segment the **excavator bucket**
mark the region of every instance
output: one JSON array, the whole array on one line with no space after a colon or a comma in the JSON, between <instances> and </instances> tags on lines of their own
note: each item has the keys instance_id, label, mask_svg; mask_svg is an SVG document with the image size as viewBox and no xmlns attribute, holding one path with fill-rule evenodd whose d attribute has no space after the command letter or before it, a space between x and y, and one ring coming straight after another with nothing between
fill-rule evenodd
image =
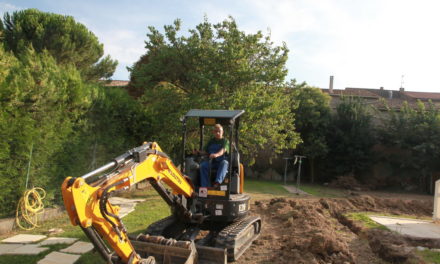
<instances>
[{"instance_id":1,"label":"excavator bucket","mask_svg":"<svg viewBox=\"0 0 440 264\"><path fill-rule=\"evenodd\" d=\"M198 255L198 263L203 264L226 264L227 262L227 253L226 249L209 247L203 246L199 246L197 245L196 247Z\"/></svg>"},{"instance_id":2,"label":"excavator bucket","mask_svg":"<svg viewBox=\"0 0 440 264\"><path fill-rule=\"evenodd\" d=\"M165 239L164 237L158 236L140 235L135 240L131 240L132 245L141 258L145 260L150 257L154 257L155 262L145 262L149 264L218 264L227 264L227 258L226 249L216 248L201 246L196 246L194 242L184 241L177 241L173 239Z\"/></svg>"}]
</instances>

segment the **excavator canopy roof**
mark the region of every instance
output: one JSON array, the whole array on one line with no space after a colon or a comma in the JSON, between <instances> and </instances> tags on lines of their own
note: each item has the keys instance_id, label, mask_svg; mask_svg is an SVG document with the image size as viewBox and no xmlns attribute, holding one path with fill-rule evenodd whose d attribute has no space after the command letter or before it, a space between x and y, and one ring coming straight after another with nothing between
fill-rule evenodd
<instances>
[{"instance_id":1,"label":"excavator canopy roof","mask_svg":"<svg viewBox=\"0 0 440 264\"><path fill-rule=\"evenodd\" d=\"M191 109L193 110L189 110L185 115L185 118L190 117L208 118L225 119L234 120L240 116L246 111L242 110L207 110Z\"/></svg>"}]
</instances>

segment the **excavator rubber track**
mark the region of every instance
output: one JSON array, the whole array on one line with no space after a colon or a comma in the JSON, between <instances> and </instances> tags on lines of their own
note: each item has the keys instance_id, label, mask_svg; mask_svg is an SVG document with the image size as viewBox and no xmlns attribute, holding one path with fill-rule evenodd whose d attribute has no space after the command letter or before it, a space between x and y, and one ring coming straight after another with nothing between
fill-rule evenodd
<instances>
[{"instance_id":1,"label":"excavator rubber track","mask_svg":"<svg viewBox=\"0 0 440 264\"><path fill-rule=\"evenodd\" d=\"M245 251L259 235L261 231L261 218L258 216L247 216L229 225L219 232L216 238L216 242L215 247L227 249L227 255L228 261L236 261Z\"/></svg>"},{"instance_id":2,"label":"excavator rubber track","mask_svg":"<svg viewBox=\"0 0 440 264\"><path fill-rule=\"evenodd\" d=\"M162 235L163 230L167 227L173 224L176 221L173 215L166 217L155 222L149 225L146 231L147 234L159 236L160 235Z\"/></svg>"}]
</instances>

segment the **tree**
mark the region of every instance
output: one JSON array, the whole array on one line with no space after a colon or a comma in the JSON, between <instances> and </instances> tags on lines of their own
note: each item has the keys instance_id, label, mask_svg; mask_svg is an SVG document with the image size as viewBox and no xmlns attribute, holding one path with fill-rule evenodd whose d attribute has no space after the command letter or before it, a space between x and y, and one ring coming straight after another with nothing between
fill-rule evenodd
<instances>
[{"instance_id":1,"label":"tree","mask_svg":"<svg viewBox=\"0 0 440 264\"><path fill-rule=\"evenodd\" d=\"M96 36L83 25L75 21L74 17L42 12L36 9L26 9L28 10L17 11L12 14L6 13L4 17L4 42L7 49L12 51L17 56L28 47L32 46L35 51L39 53L46 50L56 59L57 63L65 65L70 64L74 65L80 72L84 80L97 80L103 78L109 78L115 70L118 63L107 56L102 59L103 53L103 46L98 40Z\"/></svg>"},{"instance_id":2,"label":"tree","mask_svg":"<svg viewBox=\"0 0 440 264\"><path fill-rule=\"evenodd\" d=\"M410 106L406 101L399 111L393 110L389 110L389 119L385 120L381 134L381 142L386 146L399 149L399 155L392 155L387 157L394 166L396 174L401 175L409 171L414 172L418 181L425 184L429 182L429 178L433 172L439 170L438 162L440 155L440 110L432 102L428 102L426 106L423 102L418 101L416 106ZM428 190L432 191L432 186L429 186Z\"/></svg>"},{"instance_id":3,"label":"tree","mask_svg":"<svg viewBox=\"0 0 440 264\"><path fill-rule=\"evenodd\" d=\"M315 176L315 160L326 156L328 152L328 146L326 136L330 122L330 96L322 92L319 88L309 87L305 83L298 85L294 81L288 86L292 87L292 105L294 106L292 110L295 115L295 128L300 135L303 142L298 145L297 151L308 158L311 171L311 182L314 182Z\"/></svg>"},{"instance_id":4,"label":"tree","mask_svg":"<svg viewBox=\"0 0 440 264\"><path fill-rule=\"evenodd\" d=\"M13 209L24 188L27 175L27 164L32 158L32 164L28 187L37 186L43 186L48 192L47 201L53 201L55 194L59 192L59 186L66 175L61 175L57 173L64 164L57 164L58 157L63 154L63 148L70 143L69 139L74 136L81 124L92 102L95 90L90 85L83 83L79 72L72 65L59 67L51 55L46 51L38 54L32 48L28 48L21 52L17 59L11 52L6 52L0 44L0 135L2 139L0 145L0 190L0 211L4 214L10 213ZM33 149L32 156L29 155L31 147Z\"/></svg>"},{"instance_id":5,"label":"tree","mask_svg":"<svg viewBox=\"0 0 440 264\"><path fill-rule=\"evenodd\" d=\"M327 135L327 140L329 147L329 151L327 157L329 171L335 175L332 176L337 176L351 173L359 179L360 173L366 169L371 163L373 159L371 154L373 145L375 144L375 134L372 127L370 108L364 104L360 97L341 97L341 103L337 106L335 116L334 114Z\"/></svg>"},{"instance_id":6,"label":"tree","mask_svg":"<svg viewBox=\"0 0 440 264\"><path fill-rule=\"evenodd\" d=\"M243 151L248 154L255 153L256 149L269 146L278 152L282 149L295 146L300 139L294 129L284 79L287 73L285 66L288 51L285 45L274 47L269 36L265 36L260 32L249 34L239 30L235 20L231 17L223 22L213 25L206 19L189 32L188 36L179 36L181 20L176 20L173 25L165 26L165 34L161 33L153 27L149 27L150 32L146 44L147 51L131 69L130 87L138 94L143 94L141 100L144 104L147 115L155 118L149 125L152 136L168 149L177 145L176 135L180 135L180 127L176 120L191 108L208 109L242 109L246 110L241 126Z\"/></svg>"},{"instance_id":7,"label":"tree","mask_svg":"<svg viewBox=\"0 0 440 264\"><path fill-rule=\"evenodd\" d=\"M0 42L1 42L4 36L4 26L2 21L0 18Z\"/></svg>"}]
</instances>

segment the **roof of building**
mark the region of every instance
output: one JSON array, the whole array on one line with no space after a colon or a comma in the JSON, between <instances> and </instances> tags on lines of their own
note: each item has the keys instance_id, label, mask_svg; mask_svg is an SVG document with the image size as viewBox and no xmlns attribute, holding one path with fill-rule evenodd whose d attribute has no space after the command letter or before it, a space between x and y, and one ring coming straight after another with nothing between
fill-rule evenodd
<instances>
[{"instance_id":1,"label":"roof of building","mask_svg":"<svg viewBox=\"0 0 440 264\"><path fill-rule=\"evenodd\" d=\"M380 97L391 99L398 98L402 97L401 92L397 90L386 90L382 88L381 89L369 88L359 88L347 87L346 90L354 91L356 90L360 90L367 91L376 95Z\"/></svg>"},{"instance_id":2,"label":"roof of building","mask_svg":"<svg viewBox=\"0 0 440 264\"><path fill-rule=\"evenodd\" d=\"M332 96L332 95L339 96L357 96L371 98L379 98L379 96L375 94L364 89L351 89L339 90L333 89L331 93L329 89L322 89L323 92L327 93Z\"/></svg>"},{"instance_id":3,"label":"roof of building","mask_svg":"<svg viewBox=\"0 0 440 264\"><path fill-rule=\"evenodd\" d=\"M418 92L404 91L403 94L406 95L406 96L414 99L427 100L431 99L432 100L440 100L440 93L424 92Z\"/></svg>"},{"instance_id":4,"label":"roof of building","mask_svg":"<svg viewBox=\"0 0 440 264\"><path fill-rule=\"evenodd\" d=\"M112 80L107 83L106 81L104 85L106 86L113 87L121 87L128 86L129 82L130 81L120 80Z\"/></svg>"},{"instance_id":5,"label":"roof of building","mask_svg":"<svg viewBox=\"0 0 440 264\"><path fill-rule=\"evenodd\" d=\"M435 107L440 107L438 103L440 100L440 93L420 92L416 92L404 91L402 87L400 90L392 90L368 88L358 88L348 87L344 90L335 90L334 88L332 93L329 93L329 89L320 89L324 92L332 96L340 96L344 95L349 96L359 96L363 98L372 99L376 100L369 100L368 104L374 106L378 109L385 110L389 108L398 110L402 107L404 102L407 102L410 107L415 108L417 107L417 100L425 101L430 100L437 103Z\"/></svg>"}]
</instances>

